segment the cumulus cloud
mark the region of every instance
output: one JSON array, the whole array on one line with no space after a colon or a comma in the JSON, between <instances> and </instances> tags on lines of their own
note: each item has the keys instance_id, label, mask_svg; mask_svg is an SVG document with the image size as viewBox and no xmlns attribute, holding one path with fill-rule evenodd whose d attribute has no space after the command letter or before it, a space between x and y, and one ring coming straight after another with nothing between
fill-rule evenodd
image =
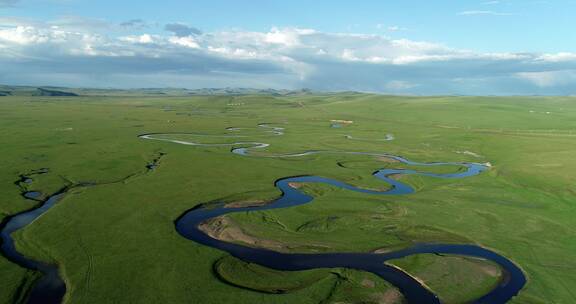
<instances>
[{"instance_id":1,"label":"cumulus cloud","mask_svg":"<svg viewBox=\"0 0 576 304\"><path fill-rule=\"evenodd\" d=\"M200 35L202 34L202 31L196 28L180 23L170 23L165 25L164 30L170 32L174 33L177 37L182 37Z\"/></svg>"},{"instance_id":2,"label":"cumulus cloud","mask_svg":"<svg viewBox=\"0 0 576 304\"><path fill-rule=\"evenodd\" d=\"M122 32L105 33L87 30L74 30L62 25L49 25L19 20L10 22L0 19L0 83L132 87L155 86L211 87L228 86L288 88L293 89L305 87L320 90L349 90L428 94L576 94L576 53L537 54L533 53L486 53L450 48L442 44L404 39L393 39L386 36L342 33L328 33L310 29L290 28L275 28L265 32L243 31L223 31L203 33L193 27L177 23L165 28L174 34L151 32L128 36Z\"/></svg>"},{"instance_id":3,"label":"cumulus cloud","mask_svg":"<svg viewBox=\"0 0 576 304\"><path fill-rule=\"evenodd\" d=\"M544 54L536 58L539 60L547 62L567 62L576 61L576 53L560 52L561 53L549 54Z\"/></svg>"}]
</instances>

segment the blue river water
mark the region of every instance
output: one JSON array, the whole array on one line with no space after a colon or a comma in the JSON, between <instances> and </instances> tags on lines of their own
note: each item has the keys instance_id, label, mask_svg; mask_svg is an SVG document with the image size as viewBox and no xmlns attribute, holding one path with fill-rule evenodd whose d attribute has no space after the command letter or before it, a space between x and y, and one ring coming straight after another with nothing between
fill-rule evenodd
<instances>
[{"instance_id":1,"label":"blue river water","mask_svg":"<svg viewBox=\"0 0 576 304\"><path fill-rule=\"evenodd\" d=\"M4 257L22 267L32 270L38 271L42 274L33 285L27 296L27 304L56 304L61 303L66 291L66 286L62 278L60 277L57 265L37 261L25 256L17 251L12 236L13 233L27 226L43 214L58 202L65 194L66 190L62 190L42 201L38 207L15 215L8 218L3 224L0 231L1 244L0 251ZM41 194L36 191L32 196L27 192L22 195L29 199L37 200Z\"/></svg>"},{"instance_id":2,"label":"blue river water","mask_svg":"<svg viewBox=\"0 0 576 304\"><path fill-rule=\"evenodd\" d=\"M472 303L499 304L506 303L524 287L526 279L521 269L507 258L495 252L480 246L469 244L421 244L405 249L384 253L285 253L226 242L211 237L199 229L199 225L212 218L236 212L248 212L291 207L311 203L315 198L290 185L294 183L321 183L369 195L407 195L414 192L413 187L390 177L399 174L414 174L439 178L457 179L473 176L481 173L487 169L486 165L474 163L417 163L397 156L380 153L337 151L305 151L307 152L275 155L257 155L257 157L297 157L319 153L376 156L387 157L408 165L425 166L457 165L466 169L453 173L437 174L404 169L384 169L374 172L374 176L390 185L389 190L379 191L359 188L337 180L316 176L300 176L283 178L276 181L275 186L283 193L280 197L266 205L234 208L222 204L208 208L198 207L187 211L175 221L176 229L183 237L201 244L222 250L242 260L278 270L293 271L321 268L350 268L374 273L398 288L410 304L442 303L438 297L413 277L398 268L385 264L388 261L413 255L428 253L458 255L486 259L499 265L504 273L503 277L497 286L485 295L477 299ZM21 254L16 250L12 234L30 224L57 203L72 187L66 187L50 196L43 198L41 192L31 191L21 193L25 198L39 202L35 208L6 218L0 225L0 236L1 240L0 253L9 260L25 268L38 271L42 274L36 281L28 293L26 304L56 304L62 302L66 292L66 284L59 274L57 265L36 261ZM247 142L216 144L205 144L167 138L175 134L149 134L139 135L141 139L158 140L196 146L232 146L232 153L243 156L254 157L249 150L269 147L267 143ZM259 127L267 129L267 133L273 135L283 135L283 128L260 124ZM147 165L148 170L154 170L160 158L156 158L152 163ZM31 178L23 176L21 182L27 184L33 182ZM228 128L230 132L240 131L240 128ZM219 137L242 137L242 135L227 135ZM89 186L94 184L84 183L75 186ZM44 169L35 174L46 173ZM204 135L193 134L197 136L212 136Z\"/></svg>"},{"instance_id":3,"label":"blue river water","mask_svg":"<svg viewBox=\"0 0 576 304\"><path fill-rule=\"evenodd\" d=\"M213 238L200 229L199 225L210 219L232 213L258 211L291 207L311 203L315 198L290 185L294 183L321 183L357 192L373 195L408 195L415 191L411 186L391 177L398 174L407 175L411 174L449 179L465 178L477 175L488 169L487 165L475 163L452 163L448 162L420 163L411 161L401 157L382 153L351 152L345 151L307 151L298 153L271 155L257 155L253 157L297 157L321 153L362 155L387 157L408 165L429 167L445 165L455 165L466 169L454 173L438 174L405 169L382 169L372 173L375 177L390 185L389 190L381 191L359 188L340 181L318 176L300 176L283 178L276 181L275 186L283 193L280 197L266 205L234 208L222 204L212 205L208 208L200 206L187 211L175 221L177 233L188 239L204 245L222 250L244 261L257 264L277 270L290 271L306 270L320 268L347 268L371 272L394 285L401 291L408 303L415 304L442 303L437 295L423 285L416 279L398 268L385 264L388 261L418 254L445 254L479 258L491 261L499 265L503 272L502 280L489 292L471 303L480 304L501 304L506 303L520 292L526 283L526 278L522 270L509 259L489 249L474 244L419 244L405 249L384 253L285 253L227 242ZM269 144L257 142L242 142L219 144L205 144L168 138L164 135L179 135L178 134L144 134L139 137L143 139L157 140L195 146L232 146L232 153L243 156L253 156L249 150L266 148ZM283 128L276 128L279 136Z\"/></svg>"}]
</instances>

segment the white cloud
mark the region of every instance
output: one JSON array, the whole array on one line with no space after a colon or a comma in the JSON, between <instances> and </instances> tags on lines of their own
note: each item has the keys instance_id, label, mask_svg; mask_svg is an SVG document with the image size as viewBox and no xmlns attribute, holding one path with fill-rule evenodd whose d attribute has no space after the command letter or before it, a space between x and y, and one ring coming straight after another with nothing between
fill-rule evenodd
<instances>
[{"instance_id":1,"label":"white cloud","mask_svg":"<svg viewBox=\"0 0 576 304\"><path fill-rule=\"evenodd\" d=\"M188 34L185 28L171 27L171 33L160 34L153 32L128 35L122 30L105 34L85 27L80 31L70 29L65 25L73 22L48 23L0 18L0 82L16 83L44 79L40 84L52 84L65 85L64 81L82 82L86 86L107 84L116 86L131 85L139 76L156 75L156 85L174 86L183 83L187 86L205 85L208 79L216 86L242 85L253 86L256 79L268 84L286 88L300 87L327 90L399 91L409 93L435 94L462 93L478 94L545 93L557 93L556 88L562 88L562 93L576 93L574 72L565 72L576 70L576 53L537 54L531 53L486 53L450 48L442 44L404 39L394 39L380 35L340 33L326 33L310 29L288 28L274 28L266 32L233 30L206 33L196 32ZM180 76L184 79L195 79L195 82L181 82L176 79Z\"/></svg>"},{"instance_id":2,"label":"white cloud","mask_svg":"<svg viewBox=\"0 0 576 304\"><path fill-rule=\"evenodd\" d=\"M193 37L170 37L169 40L172 43L190 48L199 49L200 47L199 45Z\"/></svg>"},{"instance_id":3,"label":"white cloud","mask_svg":"<svg viewBox=\"0 0 576 304\"><path fill-rule=\"evenodd\" d=\"M576 53L560 52L561 53L549 54L544 54L536 58L539 60L547 62L565 62L576 61Z\"/></svg>"},{"instance_id":4,"label":"white cloud","mask_svg":"<svg viewBox=\"0 0 576 304\"><path fill-rule=\"evenodd\" d=\"M118 39L121 41L132 43L147 44L154 43L154 41L159 38L157 36L156 38L149 34L141 34L143 35L129 36L119 37Z\"/></svg>"},{"instance_id":5,"label":"white cloud","mask_svg":"<svg viewBox=\"0 0 576 304\"><path fill-rule=\"evenodd\" d=\"M300 34L305 34L305 31L297 30L284 31L277 28L273 28L270 32L265 34L265 41L269 43L282 45L288 47L292 47L296 46L300 44L299 38Z\"/></svg>"},{"instance_id":6,"label":"white cloud","mask_svg":"<svg viewBox=\"0 0 576 304\"><path fill-rule=\"evenodd\" d=\"M13 43L17 45L24 45L34 43L43 43L49 41L48 37L39 33L34 27L28 26L17 26L17 27L5 29L0 29L0 42L9 43Z\"/></svg>"},{"instance_id":7,"label":"white cloud","mask_svg":"<svg viewBox=\"0 0 576 304\"><path fill-rule=\"evenodd\" d=\"M362 60L355 55L353 50L349 49L344 49L342 52L341 58L344 60L349 61L359 61Z\"/></svg>"}]
</instances>

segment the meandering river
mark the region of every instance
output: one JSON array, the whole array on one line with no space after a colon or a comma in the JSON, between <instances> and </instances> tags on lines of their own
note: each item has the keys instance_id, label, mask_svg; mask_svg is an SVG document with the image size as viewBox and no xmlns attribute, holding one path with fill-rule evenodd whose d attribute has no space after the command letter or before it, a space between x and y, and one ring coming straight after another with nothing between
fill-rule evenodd
<instances>
[{"instance_id":1,"label":"meandering river","mask_svg":"<svg viewBox=\"0 0 576 304\"><path fill-rule=\"evenodd\" d=\"M312 202L315 198L290 185L294 183L322 183L341 188L370 195L406 195L414 192L413 187L390 177L397 174L410 174L452 179L470 177L481 173L487 169L486 165L474 163L453 163L447 162L425 163L414 162L401 157L387 154L355 151L306 151L297 153L269 155L258 155L258 157L298 157L312 154L332 153L387 157L408 165L429 167L445 165L457 165L466 169L455 173L437 174L405 169L387 169L377 170L373 175L391 186L389 190L379 191L359 188L337 180L316 176L300 176L283 178L276 181L275 186L283 193L280 197L263 206L240 207L232 207L222 204L208 208L198 207L187 211L176 220L176 230L184 237L204 245L222 250L242 260L278 270L293 271L320 268L347 268L367 271L375 274L397 287L409 303L416 304L440 303L438 296L424 286L417 280L400 269L386 264L390 260L426 253L458 255L486 259L499 265L504 273L499 284L488 293L472 302L480 304L502 304L507 302L522 289L526 282L525 276L521 269L507 258L491 250L476 245L466 244L421 244L401 250L384 253L283 253L261 248L256 248L222 241L211 237L199 229L200 224L210 219L231 213L257 211L282 208L287 208ZM27 303L56 304L62 302L66 291L65 281L60 277L57 266L28 258L17 251L11 235L34 221L53 206L72 188L97 185L92 183L84 183L68 186L49 196L41 199L42 193L34 191L22 192L23 197L40 202L35 208L6 218L0 226L0 235L2 242L0 252L9 260L25 268L41 272L42 276L35 282L27 297ZM267 143L248 141L218 144L208 144L168 138L179 133L161 134L140 134L141 139L166 141L178 144L197 146L233 147L231 152L243 156L255 156L249 151L269 147ZM283 128L260 123L259 127L266 129L267 134L275 136L284 135ZM160 153L159 157L146 166L150 170L155 169L164 153ZM30 185L32 178L28 176L23 176L20 182ZM246 137L249 135L228 134L215 137ZM241 128L227 128L229 132L241 131ZM120 181L139 175L131 174ZM215 135L190 134L195 136L213 136ZM187 136L191 133L180 133Z\"/></svg>"},{"instance_id":2,"label":"meandering river","mask_svg":"<svg viewBox=\"0 0 576 304\"><path fill-rule=\"evenodd\" d=\"M294 183L322 183L352 191L375 195L405 195L415 192L411 186L390 177L397 174L409 174L452 179L463 178L477 175L486 170L486 165L475 163L454 163L448 162L420 163L411 161L401 157L382 153L374 153L354 151L307 151L298 153L269 155L258 155L258 157L296 157L321 153L338 153L387 157L408 165L419 166L428 166L455 165L463 167L464 171L454 173L438 174L405 169L387 169L377 170L373 175L391 186L389 190L378 191L359 188L337 180L316 176L300 176L283 178L276 181L275 186L283 193L280 197L263 206L238 207L234 208L222 204L208 208L199 207L188 210L176 220L176 230L184 237L201 244L222 250L244 261L257 264L277 270L292 271L320 268L347 268L367 271L375 274L397 287L409 303L416 304L441 303L437 296L413 277L398 268L386 264L387 261L417 254L449 254L486 259L499 265L503 272L502 280L491 291L472 302L479 304L504 304L519 293L527 281L521 269L509 259L493 251L477 245L467 244L421 244L401 250L384 253L283 253L261 248L256 248L227 242L213 238L198 228L200 224L215 217L238 212L248 212L291 207L312 202L315 198L290 185ZM243 156L251 156L250 150L269 147L268 143L245 141L241 142L217 144L208 144L168 138L179 133L169 134L143 134L140 138L150 140L157 140L193 146L232 146L231 152ZM283 134L282 129L261 123L260 127L273 128L278 136ZM188 132L181 135L190 135Z\"/></svg>"}]
</instances>

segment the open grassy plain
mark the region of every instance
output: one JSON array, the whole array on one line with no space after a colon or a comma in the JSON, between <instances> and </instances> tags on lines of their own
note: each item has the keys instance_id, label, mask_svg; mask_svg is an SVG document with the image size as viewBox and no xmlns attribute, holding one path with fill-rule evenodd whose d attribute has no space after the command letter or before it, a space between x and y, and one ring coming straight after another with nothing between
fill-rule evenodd
<instances>
[{"instance_id":1,"label":"open grassy plain","mask_svg":"<svg viewBox=\"0 0 576 304\"><path fill-rule=\"evenodd\" d=\"M284 153L313 150L384 152L422 162L490 162L492 169L478 176L454 180L411 175L398 177L418 190L415 194L403 196L372 196L321 185L303 185L304 189L316 197L314 203L290 208L232 215L215 224L223 236L238 242L290 252L363 252L403 248L419 242L468 243L483 245L511 259L525 271L529 283L511 303L548 303L567 304L576 303L576 158L576 97L402 97L352 94L283 96L101 97L52 97L12 96L0 97L0 218L34 207L34 202L22 198L16 182L21 174L47 167L51 172L37 176L27 188L49 194L68 184L97 181L101 186L75 189L38 220L15 235L18 250L37 260L57 263L67 284L65 303L401 303L403 297L389 284L371 274L345 269L321 269L287 274L242 262L220 251L185 240L174 230L174 221L189 208L213 201L261 203L279 196L273 182L282 177L312 174L337 179L365 188L384 189L388 186L370 175L378 168L411 168L388 159L357 155L321 154L285 159L241 156L230 153L230 147L189 146L137 138L145 133L195 132L214 135L237 134L246 138L217 138L185 135L179 138L208 143L254 141L270 143L269 147L253 154ZM490 290L502 277L498 268L488 262L453 256L422 255L398 260L393 263L421 280L447 303L465 303ZM0 257L0 303L19 302L36 275ZM256 125L264 122L285 128L284 135L274 136ZM416 169L442 173L460 170L455 166ZM165 152L156 169L148 172L145 165ZM354 123L333 129L329 120L348 120ZM239 131L225 131L227 127L247 128ZM394 141L385 141L386 134L394 134Z\"/></svg>"}]
</instances>

